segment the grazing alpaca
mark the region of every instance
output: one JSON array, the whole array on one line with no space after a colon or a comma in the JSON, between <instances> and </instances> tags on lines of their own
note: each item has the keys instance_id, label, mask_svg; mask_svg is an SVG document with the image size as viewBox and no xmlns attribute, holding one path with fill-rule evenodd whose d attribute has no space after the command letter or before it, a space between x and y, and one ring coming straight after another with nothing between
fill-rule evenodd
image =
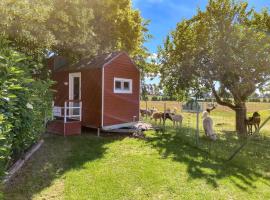
<instances>
[{"instance_id":1,"label":"grazing alpaca","mask_svg":"<svg viewBox=\"0 0 270 200\"><path fill-rule=\"evenodd\" d=\"M254 112L251 118L250 116L247 120L246 118L246 123L248 134L252 134L253 132L252 127L254 126L255 128L255 132L258 128L259 129L260 124L261 120L260 115L258 112Z\"/></svg>"},{"instance_id":2,"label":"grazing alpaca","mask_svg":"<svg viewBox=\"0 0 270 200\"><path fill-rule=\"evenodd\" d=\"M151 118L152 119L154 119L156 124L157 120L159 120L159 124L160 122L160 125L162 120L164 124L166 120L166 119L170 119L172 122L172 119L169 113L167 113L157 112L153 114Z\"/></svg>"},{"instance_id":3,"label":"grazing alpaca","mask_svg":"<svg viewBox=\"0 0 270 200\"><path fill-rule=\"evenodd\" d=\"M205 111L203 113L203 126L206 136L210 138L210 139L215 141L217 138L217 137L213 130L213 121L209 116L209 112Z\"/></svg>"},{"instance_id":4,"label":"grazing alpaca","mask_svg":"<svg viewBox=\"0 0 270 200\"><path fill-rule=\"evenodd\" d=\"M156 124L158 119L160 124L162 119L163 113L161 112L157 112L153 114L151 118L152 119L156 120L155 121Z\"/></svg>"},{"instance_id":5,"label":"grazing alpaca","mask_svg":"<svg viewBox=\"0 0 270 200\"><path fill-rule=\"evenodd\" d=\"M173 122L173 126L174 128L176 124L177 127L181 127L182 126L183 116L182 115L170 114L170 116Z\"/></svg>"},{"instance_id":6,"label":"grazing alpaca","mask_svg":"<svg viewBox=\"0 0 270 200\"><path fill-rule=\"evenodd\" d=\"M142 117L146 116L147 112L147 110L141 109L140 108L140 113Z\"/></svg>"},{"instance_id":7,"label":"grazing alpaca","mask_svg":"<svg viewBox=\"0 0 270 200\"><path fill-rule=\"evenodd\" d=\"M141 109L140 108L140 113L142 117L148 116L151 117L153 113L157 111L157 109L153 107L153 108L149 110Z\"/></svg>"}]
</instances>

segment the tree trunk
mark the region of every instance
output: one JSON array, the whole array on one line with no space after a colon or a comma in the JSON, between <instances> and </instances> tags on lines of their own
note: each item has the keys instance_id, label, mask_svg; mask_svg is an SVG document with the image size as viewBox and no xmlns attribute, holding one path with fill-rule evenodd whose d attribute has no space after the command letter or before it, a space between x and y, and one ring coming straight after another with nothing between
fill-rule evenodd
<instances>
[{"instance_id":1,"label":"tree trunk","mask_svg":"<svg viewBox=\"0 0 270 200\"><path fill-rule=\"evenodd\" d=\"M238 134L245 135L247 134L246 121L245 123L247 111L245 103L243 103L241 104L236 106L235 113L236 111L236 130Z\"/></svg>"}]
</instances>

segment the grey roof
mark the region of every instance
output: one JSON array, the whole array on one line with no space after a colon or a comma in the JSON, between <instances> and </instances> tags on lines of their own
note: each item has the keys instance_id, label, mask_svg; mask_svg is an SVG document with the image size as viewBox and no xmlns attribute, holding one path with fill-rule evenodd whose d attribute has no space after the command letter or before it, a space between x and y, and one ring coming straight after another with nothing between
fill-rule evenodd
<instances>
[{"instance_id":1,"label":"grey roof","mask_svg":"<svg viewBox=\"0 0 270 200\"><path fill-rule=\"evenodd\" d=\"M123 53L119 51L117 52L108 53L96 56L93 60L93 58L85 58L74 64L69 66L64 66L57 70L58 71L64 71L75 70L79 70L89 68L102 68L104 65L105 64L114 58Z\"/></svg>"}]
</instances>

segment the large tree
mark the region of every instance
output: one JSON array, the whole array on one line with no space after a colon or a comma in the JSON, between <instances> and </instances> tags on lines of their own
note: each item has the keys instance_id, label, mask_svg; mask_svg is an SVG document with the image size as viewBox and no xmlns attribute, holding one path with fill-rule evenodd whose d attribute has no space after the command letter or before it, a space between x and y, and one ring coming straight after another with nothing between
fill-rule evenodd
<instances>
[{"instance_id":1,"label":"large tree","mask_svg":"<svg viewBox=\"0 0 270 200\"><path fill-rule=\"evenodd\" d=\"M143 19L138 11L133 9L131 4L131 0L71 0L30 0L22 0L18 1L12 0L0 0L0 22L1 34L7 37L19 50L32 55L39 53L45 53L49 51L63 55L70 58L80 58L86 56L90 57L100 53L118 50L124 50L134 56L145 55L145 50L142 45L147 38L147 22Z\"/></svg>"},{"instance_id":2,"label":"large tree","mask_svg":"<svg viewBox=\"0 0 270 200\"><path fill-rule=\"evenodd\" d=\"M236 131L242 134L246 133L245 121L247 111L245 102L257 89L263 87L270 80L270 35L269 37L270 18L268 13L265 9L260 13L248 8L248 3L230 0L210 0L205 11L198 10L198 14L189 20L184 20L178 24L176 29L165 40L164 47L159 49L159 56L161 64L160 69L162 76L162 82L170 88L176 93L182 90L188 90L200 87L206 87L210 89L220 105L227 106L236 112Z\"/></svg>"}]
</instances>

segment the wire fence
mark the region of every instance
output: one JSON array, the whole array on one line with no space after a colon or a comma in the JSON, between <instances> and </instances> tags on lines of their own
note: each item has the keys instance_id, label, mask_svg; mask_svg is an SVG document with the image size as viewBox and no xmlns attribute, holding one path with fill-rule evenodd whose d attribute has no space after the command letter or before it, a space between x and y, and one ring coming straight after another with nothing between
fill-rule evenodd
<instances>
[{"instance_id":1,"label":"wire fence","mask_svg":"<svg viewBox=\"0 0 270 200\"><path fill-rule=\"evenodd\" d=\"M185 141L188 145L193 145L204 151L208 152L214 156L224 159L229 157L234 149L235 149L244 142L245 138L239 138L235 130L236 125L235 112L229 108L221 106L217 106L215 110L211 112L211 117L213 121L213 127L214 131L217 135L217 140L213 142L207 137L206 137L203 129L202 114L199 115L199 144L196 143L196 136L197 126L196 113L183 112L182 107L186 102L150 102L141 102L141 109L154 109L158 112L163 112L169 109L172 110L178 109L176 114L183 115L183 122L182 127L173 127L173 123L166 119L165 128L166 132L172 134L172 137L178 137ZM258 136L253 139L245 150L245 153L251 155L258 155L266 152L270 153L270 122L263 127ZM247 113L248 117L251 117L253 112L259 112L262 122L268 117L270 116L270 103L247 103ZM204 109L213 107L213 103L203 102ZM163 124L156 123L148 118L142 119L150 122L156 126L163 126ZM238 162L242 162L240 158Z\"/></svg>"}]
</instances>

